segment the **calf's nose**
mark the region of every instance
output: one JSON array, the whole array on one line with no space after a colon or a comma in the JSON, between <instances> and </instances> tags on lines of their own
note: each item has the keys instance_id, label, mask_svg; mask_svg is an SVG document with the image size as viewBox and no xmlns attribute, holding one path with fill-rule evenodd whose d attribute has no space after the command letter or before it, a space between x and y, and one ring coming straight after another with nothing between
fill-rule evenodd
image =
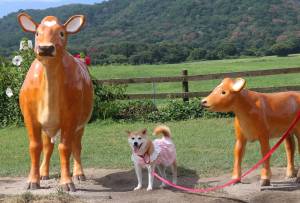
<instances>
[{"instance_id":1,"label":"calf's nose","mask_svg":"<svg viewBox=\"0 0 300 203\"><path fill-rule=\"evenodd\" d=\"M56 48L52 45L48 46L38 46L39 52L41 54L46 56L50 56L54 54L53 53L55 49Z\"/></svg>"},{"instance_id":2,"label":"calf's nose","mask_svg":"<svg viewBox=\"0 0 300 203\"><path fill-rule=\"evenodd\" d=\"M201 101L201 105L204 106L207 104L207 100L206 99L202 99Z\"/></svg>"}]
</instances>

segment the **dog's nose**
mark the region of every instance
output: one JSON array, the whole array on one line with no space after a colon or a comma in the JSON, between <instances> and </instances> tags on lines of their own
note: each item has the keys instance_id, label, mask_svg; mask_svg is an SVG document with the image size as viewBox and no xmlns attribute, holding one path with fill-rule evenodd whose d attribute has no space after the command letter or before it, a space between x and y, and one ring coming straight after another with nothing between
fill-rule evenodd
<instances>
[{"instance_id":1,"label":"dog's nose","mask_svg":"<svg viewBox=\"0 0 300 203\"><path fill-rule=\"evenodd\" d=\"M55 49L56 48L52 45L48 46L38 46L39 53L42 55L47 56L52 56Z\"/></svg>"},{"instance_id":2,"label":"dog's nose","mask_svg":"<svg viewBox=\"0 0 300 203\"><path fill-rule=\"evenodd\" d=\"M136 142L134 142L134 146L138 146L138 143Z\"/></svg>"}]
</instances>

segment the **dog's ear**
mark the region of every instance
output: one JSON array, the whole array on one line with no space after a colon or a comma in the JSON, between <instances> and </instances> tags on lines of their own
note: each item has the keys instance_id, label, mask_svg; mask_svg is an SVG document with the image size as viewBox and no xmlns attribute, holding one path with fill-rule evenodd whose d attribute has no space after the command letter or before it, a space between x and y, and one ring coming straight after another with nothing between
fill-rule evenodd
<instances>
[{"instance_id":1,"label":"dog's ear","mask_svg":"<svg viewBox=\"0 0 300 203\"><path fill-rule=\"evenodd\" d=\"M125 131L128 136L132 135L131 134L131 131L127 130Z\"/></svg>"},{"instance_id":2,"label":"dog's ear","mask_svg":"<svg viewBox=\"0 0 300 203\"><path fill-rule=\"evenodd\" d=\"M146 128L141 131L141 132L143 136L147 135L147 129Z\"/></svg>"}]
</instances>

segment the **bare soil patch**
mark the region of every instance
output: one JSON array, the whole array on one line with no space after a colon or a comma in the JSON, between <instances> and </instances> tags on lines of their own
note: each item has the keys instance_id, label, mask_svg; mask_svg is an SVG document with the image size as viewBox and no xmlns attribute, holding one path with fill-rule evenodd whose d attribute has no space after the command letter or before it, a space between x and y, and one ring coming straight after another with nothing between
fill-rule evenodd
<instances>
[{"instance_id":1,"label":"bare soil patch","mask_svg":"<svg viewBox=\"0 0 300 203\"><path fill-rule=\"evenodd\" d=\"M202 202L206 203L241 202L253 202L257 203L264 202L264 203L271 202L287 202L292 203L300 202L300 185L295 184L293 180L285 180L285 170L281 168L274 168L273 172L272 187L264 188L268 190L261 191L259 184L259 171L251 175L247 178L243 180L243 183L234 185L220 191L203 194L192 194L183 192L169 188L163 189L159 189L159 182L155 180L155 187L154 191L148 192L145 190L147 182L147 175L145 170L144 177L144 188L139 191L132 191L136 183L136 179L134 170L98 169L86 169L87 181L81 182L75 182L77 188L77 192L67 194L62 192L58 186L59 180L57 176L52 176L50 180L45 181L41 181L41 185L42 189L28 192L25 188L26 184L26 177L0 177L0 202L24 202L24 199L30 202L95 202L168 202L176 203L177 202ZM180 185L191 187L207 187L222 184L230 179L230 174L212 178L199 178L192 170L182 169L178 170L182 174L178 177Z\"/></svg>"}]
</instances>

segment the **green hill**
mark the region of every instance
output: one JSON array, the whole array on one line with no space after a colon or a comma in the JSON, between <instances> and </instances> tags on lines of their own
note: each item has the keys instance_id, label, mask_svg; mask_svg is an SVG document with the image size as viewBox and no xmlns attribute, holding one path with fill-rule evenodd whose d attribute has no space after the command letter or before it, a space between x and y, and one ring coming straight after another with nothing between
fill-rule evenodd
<instances>
[{"instance_id":1,"label":"green hill","mask_svg":"<svg viewBox=\"0 0 300 203\"><path fill-rule=\"evenodd\" d=\"M101 63L118 62L144 63L161 62L176 62L185 61L188 57L192 59L211 58L222 58L227 55L267 55L272 53L272 45L300 37L300 0L270 0L266 1L256 0L129 0L111 0L103 3L91 5L70 5L42 10L25 10L39 22L45 15L56 15L64 21L71 15L81 13L87 15L88 23L83 31L71 37L70 50L77 51L81 50L90 54ZM16 17L17 13L12 13L0 19L0 55L9 55L13 50L17 49L19 40L24 36L32 37L23 33L17 23Z\"/></svg>"}]
</instances>

